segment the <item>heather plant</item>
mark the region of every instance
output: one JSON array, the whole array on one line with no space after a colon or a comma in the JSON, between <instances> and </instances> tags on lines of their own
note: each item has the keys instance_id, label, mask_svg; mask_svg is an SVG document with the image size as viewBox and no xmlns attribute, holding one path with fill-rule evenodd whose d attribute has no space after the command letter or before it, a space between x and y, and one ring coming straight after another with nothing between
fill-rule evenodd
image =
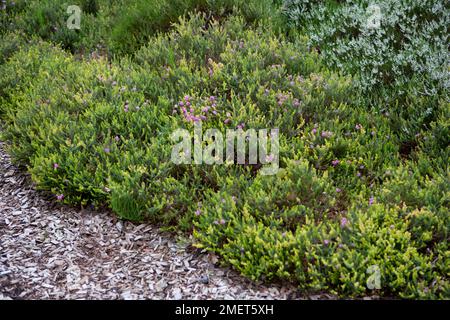
<instances>
[{"instance_id":1,"label":"heather plant","mask_svg":"<svg viewBox=\"0 0 450 320\"><path fill-rule=\"evenodd\" d=\"M240 14L224 11L214 17L205 9L189 14L176 10L155 23L146 35L140 25L136 27L137 39L123 45L126 52L130 47L135 54L110 59L105 55L93 55L85 60L65 50L64 41L55 46L54 36L32 37L19 31L2 33L0 73L0 101L3 130L2 135L15 162L30 171L34 183L55 201L67 204L108 208L123 219L154 222L166 229L194 233L194 245L216 253L229 265L251 279L267 281L280 279L295 283L306 292L330 292L345 296L377 295L410 298L448 298L449 175L448 170L448 102L442 95L398 94L378 108L369 108L369 98L356 90L361 79L357 71L355 78L329 69L324 55L309 47L306 35L285 35L257 14L252 22L239 8ZM199 121L203 130L214 129L220 131L277 128L279 132L279 169L275 175L263 175L259 164L232 161L219 164L177 164L171 161L173 131L184 129L191 132ZM102 1L85 1L86 5L93 6L92 19L101 19L105 9ZM304 12L313 11L321 2L305 2ZM120 33L129 30L128 22L123 22ZM201 147L207 147L211 140L201 139Z\"/></svg>"}]
</instances>

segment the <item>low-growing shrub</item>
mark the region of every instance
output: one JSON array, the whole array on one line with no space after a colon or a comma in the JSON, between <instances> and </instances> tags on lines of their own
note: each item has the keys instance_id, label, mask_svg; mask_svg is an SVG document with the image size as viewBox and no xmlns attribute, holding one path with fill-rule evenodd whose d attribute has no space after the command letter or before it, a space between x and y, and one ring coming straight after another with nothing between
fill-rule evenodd
<instances>
[{"instance_id":1,"label":"low-growing shrub","mask_svg":"<svg viewBox=\"0 0 450 320\"><path fill-rule=\"evenodd\" d=\"M0 67L0 100L4 131L2 135L15 162L27 167L38 187L52 194L55 200L65 203L108 207L124 219L154 221L168 228L194 232L196 245L219 254L223 261L250 278L263 280L278 279L294 282L308 291L327 291L347 296L360 296L371 294L412 298L448 298L448 148L448 102L440 96L434 100L420 99L410 118L396 109L369 109L355 88L355 80L329 70L318 52L308 49L307 37L298 36L293 40L279 33L263 21L249 26L247 18L232 14L225 19L216 20L205 12L183 17L166 32L157 33L132 56L110 61L104 56L79 59L55 45L36 39L29 43L17 41L7 32L8 46L20 49L15 54L8 53ZM205 129L279 129L279 171L274 175L262 175L261 165L249 163L195 164L177 165L171 161L173 142L170 135L177 129L192 131L199 121ZM420 108L436 103L431 112ZM208 146L212 140L203 139L200 146Z\"/></svg>"}]
</instances>

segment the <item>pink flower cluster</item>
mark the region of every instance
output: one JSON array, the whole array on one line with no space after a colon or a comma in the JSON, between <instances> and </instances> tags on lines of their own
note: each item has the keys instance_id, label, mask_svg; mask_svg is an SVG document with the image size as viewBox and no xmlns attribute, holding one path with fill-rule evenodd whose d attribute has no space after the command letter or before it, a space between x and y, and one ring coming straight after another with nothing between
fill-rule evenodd
<instances>
[{"instance_id":1,"label":"pink flower cluster","mask_svg":"<svg viewBox=\"0 0 450 320\"><path fill-rule=\"evenodd\" d=\"M338 165L339 165L340 161L336 159L337 160L333 160L332 162L332 166L335 167Z\"/></svg>"},{"instance_id":2,"label":"pink flower cluster","mask_svg":"<svg viewBox=\"0 0 450 320\"><path fill-rule=\"evenodd\" d=\"M225 225L226 223L227 222L223 219L219 219L221 220L216 220L215 219L214 224L219 225L220 224L221 225Z\"/></svg>"},{"instance_id":3,"label":"pink flower cluster","mask_svg":"<svg viewBox=\"0 0 450 320\"><path fill-rule=\"evenodd\" d=\"M341 228L345 228L348 224L348 219L346 217L342 217L344 218L341 218L340 224Z\"/></svg>"},{"instance_id":4,"label":"pink flower cluster","mask_svg":"<svg viewBox=\"0 0 450 320\"><path fill-rule=\"evenodd\" d=\"M282 93L278 93L277 95L278 105L281 106L285 103L284 102L290 97L287 95Z\"/></svg>"},{"instance_id":5,"label":"pink flower cluster","mask_svg":"<svg viewBox=\"0 0 450 320\"><path fill-rule=\"evenodd\" d=\"M178 102L174 107L172 112L173 114L180 113L183 115L184 119L188 122L193 122L204 121L208 119L208 116L212 115L214 116L218 114L216 102L216 97L214 96L209 97L205 102L203 107L201 108L200 112L197 112L192 104L192 100L190 96L186 95L182 101Z\"/></svg>"}]
</instances>

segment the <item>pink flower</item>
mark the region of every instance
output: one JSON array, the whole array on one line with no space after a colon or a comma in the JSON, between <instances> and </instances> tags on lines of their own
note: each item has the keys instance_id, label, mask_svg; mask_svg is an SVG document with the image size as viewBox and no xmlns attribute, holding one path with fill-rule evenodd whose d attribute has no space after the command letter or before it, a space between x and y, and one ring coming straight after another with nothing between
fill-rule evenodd
<instances>
[{"instance_id":1,"label":"pink flower","mask_svg":"<svg viewBox=\"0 0 450 320\"><path fill-rule=\"evenodd\" d=\"M189 95L185 95L184 98L185 101L188 102L190 98Z\"/></svg>"},{"instance_id":2,"label":"pink flower","mask_svg":"<svg viewBox=\"0 0 450 320\"><path fill-rule=\"evenodd\" d=\"M330 131L322 131L321 136L324 138L329 138L334 134Z\"/></svg>"},{"instance_id":3,"label":"pink flower","mask_svg":"<svg viewBox=\"0 0 450 320\"><path fill-rule=\"evenodd\" d=\"M245 124L243 123L239 124L237 126L238 129L243 129L245 126Z\"/></svg>"},{"instance_id":4,"label":"pink flower","mask_svg":"<svg viewBox=\"0 0 450 320\"><path fill-rule=\"evenodd\" d=\"M343 191L339 188L336 188L336 192L339 193Z\"/></svg>"},{"instance_id":5,"label":"pink flower","mask_svg":"<svg viewBox=\"0 0 450 320\"><path fill-rule=\"evenodd\" d=\"M316 134L317 133L317 129L315 128L313 128L311 132L313 133L311 134Z\"/></svg>"},{"instance_id":6,"label":"pink flower","mask_svg":"<svg viewBox=\"0 0 450 320\"><path fill-rule=\"evenodd\" d=\"M333 160L332 163L333 167L336 167L340 162L340 161L336 159L337 160Z\"/></svg>"},{"instance_id":7,"label":"pink flower","mask_svg":"<svg viewBox=\"0 0 450 320\"><path fill-rule=\"evenodd\" d=\"M357 173L357 177L361 177L361 172L358 171Z\"/></svg>"},{"instance_id":8,"label":"pink flower","mask_svg":"<svg viewBox=\"0 0 450 320\"><path fill-rule=\"evenodd\" d=\"M195 212L195 215L198 216L201 214L201 210L199 209L198 208Z\"/></svg>"},{"instance_id":9,"label":"pink flower","mask_svg":"<svg viewBox=\"0 0 450 320\"><path fill-rule=\"evenodd\" d=\"M369 205L372 205L374 202L374 197L370 197L369 201Z\"/></svg>"},{"instance_id":10,"label":"pink flower","mask_svg":"<svg viewBox=\"0 0 450 320\"><path fill-rule=\"evenodd\" d=\"M56 169L60 166L59 165L58 163L54 163L53 166L54 169Z\"/></svg>"},{"instance_id":11,"label":"pink flower","mask_svg":"<svg viewBox=\"0 0 450 320\"><path fill-rule=\"evenodd\" d=\"M120 141L120 137L116 135L114 139L115 139L116 142Z\"/></svg>"},{"instance_id":12,"label":"pink flower","mask_svg":"<svg viewBox=\"0 0 450 320\"><path fill-rule=\"evenodd\" d=\"M343 217L340 222L340 226L343 228L347 226L348 225L348 221L347 218Z\"/></svg>"},{"instance_id":13,"label":"pink flower","mask_svg":"<svg viewBox=\"0 0 450 320\"><path fill-rule=\"evenodd\" d=\"M210 96L210 101L215 101L216 99L216 97L214 96Z\"/></svg>"},{"instance_id":14,"label":"pink flower","mask_svg":"<svg viewBox=\"0 0 450 320\"><path fill-rule=\"evenodd\" d=\"M105 153L109 153L110 152L110 148L106 147L105 146L104 151Z\"/></svg>"},{"instance_id":15,"label":"pink flower","mask_svg":"<svg viewBox=\"0 0 450 320\"><path fill-rule=\"evenodd\" d=\"M222 225L223 225L227 222L223 219L222 219L218 222Z\"/></svg>"},{"instance_id":16,"label":"pink flower","mask_svg":"<svg viewBox=\"0 0 450 320\"><path fill-rule=\"evenodd\" d=\"M355 127L356 130L361 130L362 129L362 125L361 124L357 124Z\"/></svg>"},{"instance_id":17,"label":"pink flower","mask_svg":"<svg viewBox=\"0 0 450 320\"><path fill-rule=\"evenodd\" d=\"M229 119L225 119L224 122L224 124L226 124L230 123L231 120Z\"/></svg>"},{"instance_id":18,"label":"pink flower","mask_svg":"<svg viewBox=\"0 0 450 320\"><path fill-rule=\"evenodd\" d=\"M325 239L323 242L325 246L326 244L326 247L329 243L329 240Z\"/></svg>"},{"instance_id":19,"label":"pink flower","mask_svg":"<svg viewBox=\"0 0 450 320\"><path fill-rule=\"evenodd\" d=\"M56 197L58 201L62 201L64 199L64 195L62 194L58 194L60 195L56 195Z\"/></svg>"}]
</instances>

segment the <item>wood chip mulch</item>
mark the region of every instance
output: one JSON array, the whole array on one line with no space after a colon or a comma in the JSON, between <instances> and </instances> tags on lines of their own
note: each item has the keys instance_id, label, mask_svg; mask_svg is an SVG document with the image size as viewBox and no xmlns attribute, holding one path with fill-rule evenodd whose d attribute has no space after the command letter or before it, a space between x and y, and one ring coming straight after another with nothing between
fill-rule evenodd
<instances>
[{"instance_id":1,"label":"wood chip mulch","mask_svg":"<svg viewBox=\"0 0 450 320\"><path fill-rule=\"evenodd\" d=\"M306 297L292 284L275 284L267 285L251 282L230 269L217 266L217 256L193 250L188 241L181 241L173 235L161 232L156 226L121 221L110 213L62 206L48 199L34 189L29 177L13 165L4 149L4 144L0 142L0 299L301 299ZM308 296L309 299L333 298L327 295Z\"/></svg>"}]
</instances>

